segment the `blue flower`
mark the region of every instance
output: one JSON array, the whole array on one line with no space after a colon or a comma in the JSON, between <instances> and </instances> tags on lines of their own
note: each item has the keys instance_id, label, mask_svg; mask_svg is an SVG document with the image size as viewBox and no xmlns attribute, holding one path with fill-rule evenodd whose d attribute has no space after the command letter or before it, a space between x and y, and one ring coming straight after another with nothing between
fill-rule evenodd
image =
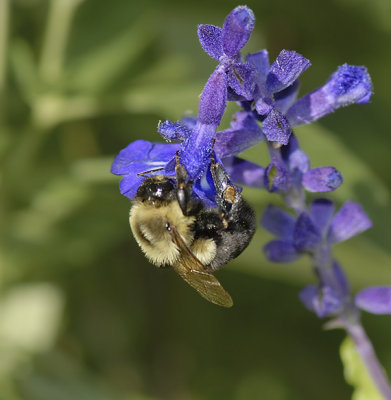
<instances>
[{"instance_id":1,"label":"blue flower","mask_svg":"<svg viewBox=\"0 0 391 400\"><path fill-rule=\"evenodd\" d=\"M264 228L278 238L264 245L264 252L267 258L273 262L290 262L297 259L306 253L316 257L321 248L327 248L336 243L344 241L364 231L373 225L359 204L352 201L347 201L334 216L334 205L330 200L324 199L317 199L311 205L309 212L303 212L296 218L287 212L280 208L272 205L267 207L262 217L261 224ZM321 253L322 257L326 252Z\"/></svg>"},{"instance_id":2,"label":"blue flower","mask_svg":"<svg viewBox=\"0 0 391 400\"><path fill-rule=\"evenodd\" d=\"M211 25L199 25L198 30L198 35L201 45L207 54L219 61L218 69L225 71L227 78L227 82L230 96L238 96L243 99L252 100L253 91L255 82L254 81L255 76L253 67L248 63L243 63L241 58L240 51L248 41L254 26L255 19L252 10L245 6L238 6L228 15L222 28Z\"/></svg>"}]
</instances>

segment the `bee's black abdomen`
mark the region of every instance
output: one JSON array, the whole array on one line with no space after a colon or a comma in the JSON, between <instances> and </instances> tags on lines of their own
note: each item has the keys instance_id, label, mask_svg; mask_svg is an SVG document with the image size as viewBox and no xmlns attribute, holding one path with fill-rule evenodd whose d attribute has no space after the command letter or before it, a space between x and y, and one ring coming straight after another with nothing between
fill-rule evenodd
<instances>
[{"instance_id":1,"label":"bee's black abdomen","mask_svg":"<svg viewBox=\"0 0 391 400\"><path fill-rule=\"evenodd\" d=\"M247 247L255 232L256 226L255 213L243 198L240 198L231 213L225 218L221 212L215 209L210 210L205 210L199 214L195 222L194 228L195 232L195 238L206 238L214 240L216 244L216 256L207 267L208 269L215 270L219 268L238 256Z\"/></svg>"}]
</instances>

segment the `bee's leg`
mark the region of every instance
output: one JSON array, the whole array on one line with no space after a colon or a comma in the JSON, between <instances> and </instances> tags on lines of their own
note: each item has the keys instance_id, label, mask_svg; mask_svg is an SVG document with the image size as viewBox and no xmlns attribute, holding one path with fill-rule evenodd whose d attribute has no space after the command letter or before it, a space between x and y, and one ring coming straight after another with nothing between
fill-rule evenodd
<instances>
[{"instance_id":1,"label":"bee's leg","mask_svg":"<svg viewBox=\"0 0 391 400\"><path fill-rule=\"evenodd\" d=\"M190 181L186 182L187 176L187 172L184 166L180 164L179 155L177 151L176 156L176 165L175 169L177 185L177 192L176 194L178 203L184 215L188 215L189 206L189 202L191 198L192 192L191 186L192 184Z\"/></svg>"},{"instance_id":2,"label":"bee's leg","mask_svg":"<svg viewBox=\"0 0 391 400\"><path fill-rule=\"evenodd\" d=\"M216 163L212 157L211 171L213 180L216 190L216 201L222 211L226 214L230 212L233 206L235 206L237 202L239 202L241 198L240 194L239 189L232 184L230 180L228 175L220 163Z\"/></svg>"}]
</instances>

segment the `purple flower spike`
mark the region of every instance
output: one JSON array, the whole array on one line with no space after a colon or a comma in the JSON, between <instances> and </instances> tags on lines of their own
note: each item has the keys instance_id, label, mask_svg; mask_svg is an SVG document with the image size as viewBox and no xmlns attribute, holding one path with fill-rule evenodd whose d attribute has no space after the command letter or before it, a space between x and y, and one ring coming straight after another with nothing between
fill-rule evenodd
<instances>
[{"instance_id":1,"label":"purple flower spike","mask_svg":"<svg viewBox=\"0 0 391 400\"><path fill-rule=\"evenodd\" d=\"M339 311L342 305L341 299L335 291L331 288L327 286L320 288L315 285L308 285L299 293L299 297L303 304L311 311L315 312L319 318L325 317L335 313Z\"/></svg>"},{"instance_id":2,"label":"purple flower spike","mask_svg":"<svg viewBox=\"0 0 391 400\"><path fill-rule=\"evenodd\" d=\"M332 75L324 86L304 96L295 102L292 107L288 110L286 115L291 125L295 126L308 123L316 120L332 112L342 106L346 106L353 103L368 103L372 92L372 85L370 77L365 67L355 66L344 64Z\"/></svg>"},{"instance_id":3,"label":"purple flower spike","mask_svg":"<svg viewBox=\"0 0 391 400\"><path fill-rule=\"evenodd\" d=\"M249 39L249 38L254 27L255 19L252 10L245 6L238 6L228 15L224 23L222 33L222 46L225 54L230 57L234 56L242 49Z\"/></svg>"},{"instance_id":4,"label":"purple flower spike","mask_svg":"<svg viewBox=\"0 0 391 400\"><path fill-rule=\"evenodd\" d=\"M294 51L282 50L275 61L270 68L266 83L267 89L269 93L274 93L279 92L284 89L293 84L300 75L303 72L311 65L310 61Z\"/></svg>"},{"instance_id":5,"label":"purple flower spike","mask_svg":"<svg viewBox=\"0 0 391 400\"><path fill-rule=\"evenodd\" d=\"M343 182L343 178L339 171L332 167L321 167L310 170L304 174L302 179L302 183L306 190L313 192L327 192L332 191L338 188Z\"/></svg>"},{"instance_id":6,"label":"purple flower spike","mask_svg":"<svg viewBox=\"0 0 391 400\"><path fill-rule=\"evenodd\" d=\"M374 314L391 314L391 286L379 286L377 287L371 287L363 290L358 293L355 298L355 302L358 307L364 310Z\"/></svg>"},{"instance_id":7,"label":"purple flower spike","mask_svg":"<svg viewBox=\"0 0 391 400\"><path fill-rule=\"evenodd\" d=\"M332 243L341 242L368 229L372 226L372 223L360 205L352 201L347 201L341 208L335 216L333 220L330 228L328 240Z\"/></svg>"},{"instance_id":8,"label":"purple flower spike","mask_svg":"<svg viewBox=\"0 0 391 400\"><path fill-rule=\"evenodd\" d=\"M213 58L217 60L223 55L222 42L221 43L222 29L212 25L198 25L198 36L202 47L207 54Z\"/></svg>"}]
</instances>

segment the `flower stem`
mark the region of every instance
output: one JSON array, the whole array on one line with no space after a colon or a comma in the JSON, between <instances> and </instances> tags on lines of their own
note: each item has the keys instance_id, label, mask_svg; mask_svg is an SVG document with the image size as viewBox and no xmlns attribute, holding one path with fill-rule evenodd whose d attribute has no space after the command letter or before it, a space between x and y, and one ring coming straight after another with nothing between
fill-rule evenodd
<instances>
[{"instance_id":1,"label":"flower stem","mask_svg":"<svg viewBox=\"0 0 391 400\"><path fill-rule=\"evenodd\" d=\"M352 325L347 325L346 329L348 333L354 341L357 351L360 355L374 383L377 387L379 391L384 397L387 400L391 400L391 387L384 371L375 353L373 346L360 322Z\"/></svg>"}]
</instances>

